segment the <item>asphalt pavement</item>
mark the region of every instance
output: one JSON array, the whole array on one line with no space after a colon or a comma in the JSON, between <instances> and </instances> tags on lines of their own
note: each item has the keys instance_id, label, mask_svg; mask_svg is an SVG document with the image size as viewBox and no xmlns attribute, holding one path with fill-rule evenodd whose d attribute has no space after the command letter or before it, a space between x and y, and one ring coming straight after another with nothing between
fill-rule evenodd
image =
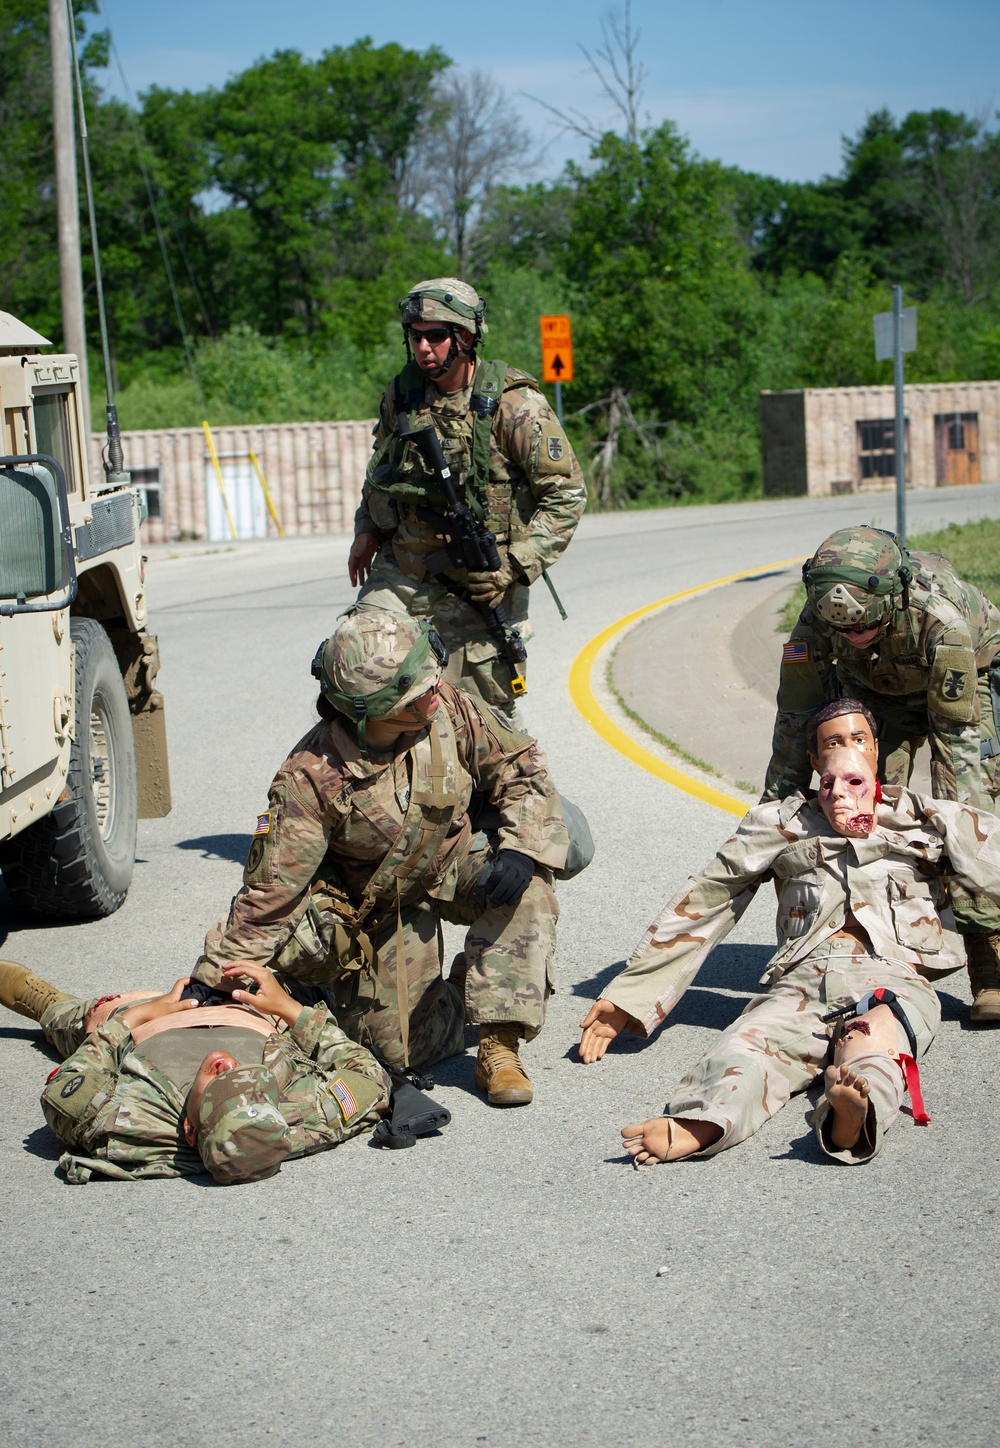
<instances>
[{"instance_id":1,"label":"asphalt pavement","mask_svg":"<svg viewBox=\"0 0 1000 1448\"><path fill-rule=\"evenodd\" d=\"M544 592L535 598L526 721L545 743L559 786L589 813L599 851L590 870L560 890L559 982L542 1036L524 1050L537 1098L524 1110L493 1110L472 1090L472 1048L435 1073L453 1125L409 1152L378 1152L362 1141L284 1167L275 1179L243 1187L216 1187L207 1179L66 1186L36 1101L52 1060L27 1020L0 1019L0 1208L7 1226L0 1317L0 1438L15 1444L96 1448L111 1438L151 1445L350 1443L372 1448L534 1444L880 1445L988 1445L997 1441L995 1212L1000 1141L996 1033L965 1028L966 981L944 982L944 1025L923 1074L931 1127L902 1119L877 1160L859 1172L829 1164L813 1146L806 1098L797 1098L750 1141L716 1158L635 1174L619 1149L618 1127L660 1111L672 1082L745 1003L773 947L773 905L764 891L652 1043L623 1039L600 1064L584 1069L574 1057L579 1020L667 896L731 831L732 817L648 774L610 747L574 709L566 686L571 663L590 638L627 613L677 592L808 553L832 528L856 521L892 522L892 498L798 500L586 518L555 578L571 617L562 624ZM1 949L79 995L169 983L191 968L206 928L229 903L272 772L313 718L309 659L352 595L345 574L348 539L324 536L222 550L157 549L148 574L151 615L160 637L175 798L170 817L140 823L137 877L124 908L107 920L56 928L27 926L0 895ZM910 495L911 528L1000 513L1000 487ZM706 652L699 689L705 712L734 716ZM739 776L756 783L766 762L756 744ZM680 733L663 686L663 735ZM613 710L599 660L593 684ZM749 588L725 608L748 614Z\"/></svg>"}]
</instances>

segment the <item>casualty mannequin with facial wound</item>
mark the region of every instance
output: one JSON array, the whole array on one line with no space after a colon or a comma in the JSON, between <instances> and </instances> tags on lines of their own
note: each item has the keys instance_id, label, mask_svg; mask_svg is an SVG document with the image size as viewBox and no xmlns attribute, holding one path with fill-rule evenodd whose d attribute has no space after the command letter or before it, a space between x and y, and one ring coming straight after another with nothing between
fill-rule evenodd
<instances>
[{"instance_id":1,"label":"casualty mannequin with facial wound","mask_svg":"<svg viewBox=\"0 0 1000 1448\"><path fill-rule=\"evenodd\" d=\"M797 795L753 807L713 860L678 891L582 1023L581 1060L596 1062L622 1029L647 1037L665 1021L713 948L731 931L764 880L776 881L778 947L761 981L764 988L671 1093L662 1116L623 1129L626 1148L638 1166L717 1152L744 1140L826 1069L826 1092L814 1119L822 1151L848 1164L864 1162L878 1151L909 1087L916 1117L923 1115L916 1064L931 1043L941 1016L932 982L964 964L944 876L954 876L972 890L1000 903L1000 821L967 805L920 797L899 786L881 788L874 774L875 744L860 701L842 701L849 711L828 722L829 731L868 732L864 750L819 741L811 759L821 778L818 798Z\"/></svg>"}]
</instances>

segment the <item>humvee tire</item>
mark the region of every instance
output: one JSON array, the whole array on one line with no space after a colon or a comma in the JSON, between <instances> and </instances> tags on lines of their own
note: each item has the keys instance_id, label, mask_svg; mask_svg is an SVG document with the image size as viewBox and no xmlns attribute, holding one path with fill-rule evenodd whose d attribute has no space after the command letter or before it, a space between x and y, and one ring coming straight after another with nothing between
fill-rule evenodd
<instances>
[{"instance_id":1,"label":"humvee tire","mask_svg":"<svg viewBox=\"0 0 1000 1448\"><path fill-rule=\"evenodd\" d=\"M75 734L65 787L50 815L0 846L0 870L13 903L23 914L37 918L101 917L113 913L123 902L133 875L137 822L137 787L132 725L124 684L112 646L100 623L85 617L71 619L70 630L75 649Z\"/></svg>"}]
</instances>

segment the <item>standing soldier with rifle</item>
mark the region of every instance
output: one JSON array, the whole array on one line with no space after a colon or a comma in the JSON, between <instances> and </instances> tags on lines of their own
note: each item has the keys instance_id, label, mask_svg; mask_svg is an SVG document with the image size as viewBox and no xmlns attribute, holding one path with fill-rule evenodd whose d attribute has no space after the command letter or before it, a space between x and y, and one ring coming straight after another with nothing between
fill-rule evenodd
<instances>
[{"instance_id":1,"label":"standing soldier with rifle","mask_svg":"<svg viewBox=\"0 0 1000 1448\"><path fill-rule=\"evenodd\" d=\"M574 533L586 503L585 479L565 434L532 377L499 361L480 361L475 351L487 331L484 304L471 286L451 277L419 282L399 304L409 361L384 394L349 559L350 582L360 586L359 607L398 610L431 621L452 653L446 680L513 715L523 691L529 586L560 556Z\"/></svg>"}]
</instances>

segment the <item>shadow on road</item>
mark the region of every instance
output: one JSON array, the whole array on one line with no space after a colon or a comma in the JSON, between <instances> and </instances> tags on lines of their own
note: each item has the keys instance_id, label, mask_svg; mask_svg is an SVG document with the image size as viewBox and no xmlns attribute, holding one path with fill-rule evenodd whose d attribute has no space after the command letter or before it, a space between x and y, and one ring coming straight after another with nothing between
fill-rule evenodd
<instances>
[{"instance_id":1,"label":"shadow on road","mask_svg":"<svg viewBox=\"0 0 1000 1448\"><path fill-rule=\"evenodd\" d=\"M177 848L190 851L200 851L204 860L223 860L243 865L245 863L249 849L251 837L243 834L218 834L177 841Z\"/></svg>"},{"instance_id":2,"label":"shadow on road","mask_svg":"<svg viewBox=\"0 0 1000 1448\"><path fill-rule=\"evenodd\" d=\"M51 1132L47 1126L41 1126L30 1132L23 1140L23 1147L27 1153L39 1159L57 1162L66 1149L65 1145Z\"/></svg>"}]
</instances>

